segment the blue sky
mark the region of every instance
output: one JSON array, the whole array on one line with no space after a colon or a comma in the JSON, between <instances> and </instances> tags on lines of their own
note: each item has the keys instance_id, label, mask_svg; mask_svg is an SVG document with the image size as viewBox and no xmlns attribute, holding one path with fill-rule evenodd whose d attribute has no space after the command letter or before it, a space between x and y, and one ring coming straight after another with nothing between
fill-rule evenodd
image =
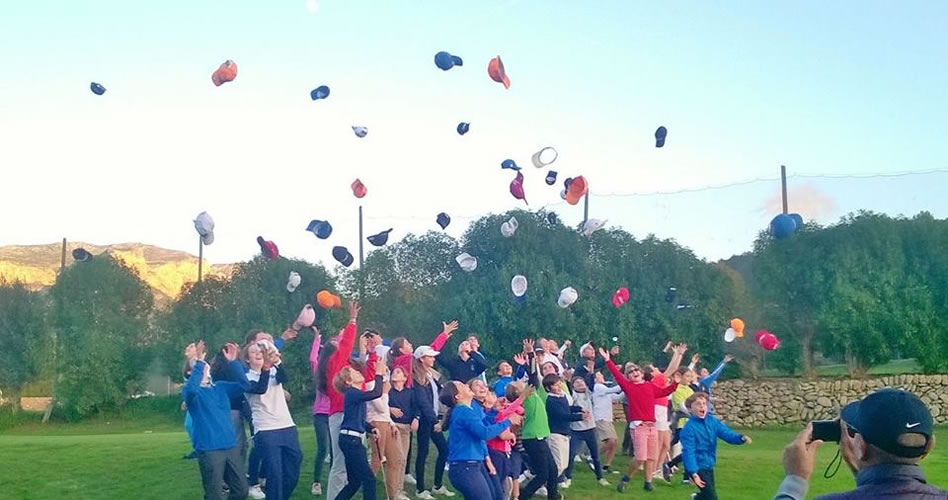
<instances>
[{"instance_id":1,"label":"blue sky","mask_svg":"<svg viewBox=\"0 0 948 500\"><path fill-rule=\"evenodd\" d=\"M544 146L557 147L559 177L586 175L591 185L591 215L643 237L650 233L677 239L704 258L715 259L746 251L770 218L779 183L771 181L675 195L646 195L778 176L781 163L793 174L858 174L947 169L948 70L945 2L682 2L554 2L550 1L394 2L317 1L314 13L306 1L135 1L19 2L6 6L0 20L0 159L3 183L1 244L49 243L63 238L101 243L139 241L196 253L196 237L190 220L205 209L217 220L217 240L204 254L214 263L251 258L258 233L277 242L283 254L330 263L332 244L357 249L357 201L347 186L358 176L369 188L365 206L367 234L394 226L393 239L434 228L437 212L453 214L449 234L461 235L471 217L526 206L507 193L512 174L498 166L508 156L523 165L530 210L550 205L571 225L582 218L582 206L568 207L543 181L546 171L530 167L530 155ZM922 209L948 217L948 202L939 189L948 175L936 173L895 178L837 179L791 177L791 210L825 223L858 208L910 215ZM240 71L236 81L214 88L209 75L225 58L236 61ZM509 91L487 78L487 62L499 53L513 82ZM441 49L464 57L465 65L443 73L433 65L433 55ZM312 218L331 220L336 232L323 242L302 230ZM312 102L307 93L322 83L332 88L329 100ZM666 147L656 150L652 136L658 124L669 129ZM471 132L462 138L453 131L458 121L471 121ZM88 90L89 81L101 82L109 91L97 97ZM368 126L368 137L356 139L350 126Z\"/></svg>"}]
</instances>

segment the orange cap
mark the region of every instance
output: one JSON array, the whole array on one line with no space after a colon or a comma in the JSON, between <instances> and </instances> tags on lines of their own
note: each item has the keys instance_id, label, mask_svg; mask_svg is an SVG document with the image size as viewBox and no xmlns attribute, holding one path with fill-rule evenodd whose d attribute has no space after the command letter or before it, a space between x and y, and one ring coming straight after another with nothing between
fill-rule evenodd
<instances>
[{"instance_id":1,"label":"orange cap","mask_svg":"<svg viewBox=\"0 0 948 500\"><path fill-rule=\"evenodd\" d=\"M329 309L341 306L341 299L333 294L327 290L320 290L316 295L316 299L319 306L325 309Z\"/></svg>"},{"instance_id":2,"label":"orange cap","mask_svg":"<svg viewBox=\"0 0 948 500\"><path fill-rule=\"evenodd\" d=\"M586 195L588 191L588 186L584 176L578 176L571 181L566 193L566 201L571 205L576 205L582 197Z\"/></svg>"}]
</instances>

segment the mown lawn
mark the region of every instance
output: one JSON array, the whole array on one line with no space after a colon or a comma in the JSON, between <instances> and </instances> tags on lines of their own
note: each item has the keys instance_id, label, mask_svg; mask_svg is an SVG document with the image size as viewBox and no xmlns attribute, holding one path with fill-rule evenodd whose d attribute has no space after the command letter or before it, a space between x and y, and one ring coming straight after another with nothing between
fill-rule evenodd
<instances>
[{"instance_id":1,"label":"mown lawn","mask_svg":"<svg viewBox=\"0 0 948 500\"><path fill-rule=\"evenodd\" d=\"M0 436L0 478L3 499L198 499L202 497L196 462L180 459L189 449L186 433L180 431L136 429L134 423L98 423L78 425L56 424L51 428L28 425L15 428ZM721 443L717 471L719 497L729 499L766 499L771 497L783 475L781 461L782 448L795 434L790 430L756 430L750 432L754 439L752 446L735 447ZM599 498L603 499L644 498L640 480L635 480L624 494L617 493L614 488L598 486L588 468L580 467L572 487L564 492L567 499ZM846 489L853 485L852 477L844 466L833 479L822 479L823 470L833 457L836 448L827 445L821 451L818 471L811 484L811 495ZM302 425L300 437L305 456L302 477L293 499L314 498L309 493L315 445L311 426ZM931 482L948 488L948 446L944 446L925 461L925 469ZM656 491L646 497L657 500L688 499L693 489L675 482L672 486L656 483ZM939 431L940 442L948 443L948 429ZM615 465L625 466L627 460L622 456ZM609 475L608 479L614 485L619 475ZM74 430L83 430L86 434L74 434ZM379 488L379 498L384 498L384 492Z\"/></svg>"}]
</instances>

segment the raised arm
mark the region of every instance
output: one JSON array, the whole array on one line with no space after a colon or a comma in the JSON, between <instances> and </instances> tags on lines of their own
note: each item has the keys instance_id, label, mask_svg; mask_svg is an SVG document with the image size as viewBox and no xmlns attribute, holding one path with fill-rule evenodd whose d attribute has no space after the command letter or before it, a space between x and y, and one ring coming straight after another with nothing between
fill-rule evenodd
<instances>
[{"instance_id":1,"label":"raised arm","mask_svg":"<svg viewBox=\"0 0 948 500\"><path fill-rule=\"evenodd\" d=\"M510 420L503 420L497 423L485 426L484 422L476 418L467 418L466 414L464 418L454 418L451 423L452 427L452 431L463 429L476 438L483 440L487 440L492 439L498 436L511 425Z\"/></svg>"},{"instance_id":2,"label":"raised arm","mask_svg":"<svg viewBox=\"0 0 948 500\"><path fill-rule=\"evenodd\" d=\"M357 317L360 309L357 303L353 302L349 306L350 317L349 322L339 335L339 340L337 350L330 359L330 367L335 366L339 366L346 362L351 356L355 341L357 326Z\"/></svg>"},{"instance_id":3,"label":"raised arm","mask_svg":"<svg viewBox=\"0 0 948 500\"><path fill-rule=\"evenodd\" d=\"M686 351L688 346L685 344L679 344L673 347L673 354L668 366L664 373L666 379L670 379L680 366L683 356Z\"/></svg>"},{"instance_id":4,"label":"raised arm","mask_svg":"<svg viewBox=\"0 0 948 500\"><path fill-rule=\"evenodd\" d=\"M730 355L726 355L725 357L714 370L707 376L700 379L700 382L709 386L713 384L716 379L723 371L726 365L733 357Z\"/></svg>"},{"instance_id":5,"label":"raised arm","mask_svg":"<svg viewBox=\"0 0 948 500\"><path fill-rule=\"evenodd\" d=\"M458 323L456 319L449 323L443 323L443 328L429 346L436 351L440 351L452 335L458 328Z\"/></svg>"},{"instance_id":6,"label":"raised arm","mask_svg":"<svg viewBox=\"0 0 948 500\"><path fill-rule=\"evenodd\" d=\"M318 358L321 346L321 335L315 325L312 328L315 334L311 348L309 359L311 370L313 374L317 373L318 367Z\"/></svg>"}]
</instances>

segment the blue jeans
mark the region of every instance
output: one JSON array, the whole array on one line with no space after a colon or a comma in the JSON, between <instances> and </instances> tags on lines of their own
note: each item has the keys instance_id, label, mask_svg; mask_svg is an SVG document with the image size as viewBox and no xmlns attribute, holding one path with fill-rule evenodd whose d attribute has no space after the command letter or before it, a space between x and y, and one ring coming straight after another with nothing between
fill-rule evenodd
<instances>
[{"instance_id":1,"label":"blue jeans","mask_svg":"<svg viewBox=\"0 0 948 500\"><path fill-rule=\"evenodd\" d=\"M487 469L483 462L453 462L450 464L449 477L454 488L462 494L465 500L485 500L492 499L496 500L500 498L495 496L495 489L491 487L492 480L489 476Z\"/></svg>"},{"instance_id":2,"label":"blue jeans","mask_svg":"<svg viewBox=\"0 0 948 500\"><path fill-rule=\"evenodd\" d=\"M265 487L265 493L268 500L285 500L289 499L298 483L303 456L299 444L296 426L283 429L263 431L258 431L253 440L264 465L264 475L267 479Z\"/></svg>"},{"instance_id":3,"label":"blue jeans","mask_svg":"<svg viewBox=\"0 0 948 500\"><path fill-rule=\"evenodd\" d=\"M361 438L340 433L338 444L345 458L347 477L347 484L333 500L349 500L362 488L363 500L376 500L376 480L367 460L366 449Z\"/></svg>"},{"instance_id":4,"label":"blue jeans","mask_svg":"<svg viewBox=\"0 0 948 500\"><path fill-rule=\"evenodd\" d=\"M598 445L595 433L595 428L583 431L573 431L570 442L570 447L568 464L564 474L567 478L572 478L574 459L578 452L581 443L585 443L590 452L590 455L593 462L595 472L597 479L602 479L602 467L600 462Z\"/></svg>"}]
</instances>

